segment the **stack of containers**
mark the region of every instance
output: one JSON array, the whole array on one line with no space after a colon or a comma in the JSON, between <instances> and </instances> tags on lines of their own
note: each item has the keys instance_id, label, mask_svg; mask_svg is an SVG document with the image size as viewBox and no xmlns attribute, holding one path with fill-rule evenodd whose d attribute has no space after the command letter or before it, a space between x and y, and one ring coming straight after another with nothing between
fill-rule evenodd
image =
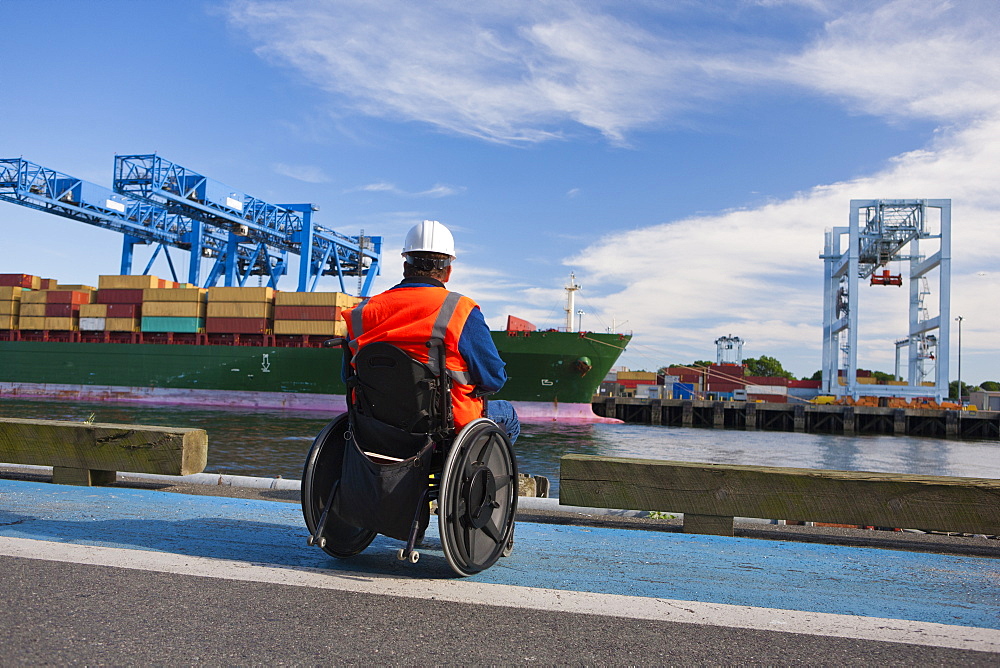
<instances>
[{"instance_id":1,"label":"stack of containers","mask_svg":"<svg viewBox=\"0 0 1000 668\"><path fill-rule=\"evenodd\" d=\"M360 300L344 293L332 292L278 292L275 297L274 328L274 335L306 335L347 336L346 325L341 316L342 311L355 305Z\"/></svg>"},{"instance_id":2,"label":"stack of containers","mask_svg":"<svg viewBox=\"0 0 1000 668\"><path fill-rule=\"evenodd\" d=\"M20 329L29 330L78 331L82 306L89 304L92 298L92 292L78 290L43 289L23 292L21 296ZM55 286L54 281L49 284Z\"/></svg>"},{"instance_id":3,"label":"stack of containers","mask_svg":"<svg viewBox=\"0 0 1000 668\"><path fill-rule=\"evenodd\" d=\"M19 328L19 318L22 292L26 289L19 286L5 285L0 285L0 330L15 330Z\"/></svg>"},{"instance_id":4,"label":"stack of containers","mask_svg":"<svg viewBox=\"0 0 1000 668\"><path fill-rule=\"evenodd\" d=\"M114 275L99 277L96 305L103 308L86 309L86 317L95 319L88 322L88 326L96 327L99 323L100 319L104 319L104 330L111 332L139 332L144 289L164 287L164 281L154 276Z\"/></svg>"},{"instance_id":5,"label":"stack of containers","mask_svg":"<svg viewBox=\"0 0 1000 668\"><path fill-rule=\"evenodd\" d=\"M143 301L141 323L141 332L172 333L197 333L204 332L205 325L207 290L186 284L178 288L148 288L143 291Z\"/></svg>"},{"instance_id":6,"label":"stack of containers","mask_svg":"<svg viewBox=\"0 0 1000 668\"><path fill-rule=\"evenodd\" d=\"M271 334L274 312L274 290L269 287L213 287L208 289L208 300L205 330L207 334Z\"/></svg>"}]
</instances>

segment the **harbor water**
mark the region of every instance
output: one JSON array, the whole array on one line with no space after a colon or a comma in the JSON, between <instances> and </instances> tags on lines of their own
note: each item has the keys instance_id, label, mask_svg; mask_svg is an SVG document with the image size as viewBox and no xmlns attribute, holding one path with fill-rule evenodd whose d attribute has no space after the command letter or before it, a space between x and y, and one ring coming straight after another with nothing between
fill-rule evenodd
<instances>
[{"instance_id":1,"label":"harbor water","mask_svg":"<svg viewBox=\"0 0 1000 668\"><path fill-rule=\"evenodd\" d=\"M558 493L559 457L570 453L715 463L941 475L1000 479L1000 441L962 441L896 436L845 436L778 432L699 429L626 424L574 424L548 422L523 424L521 437L515 447L520 472L550 478L553 497ZM302 412L180 407L156 405L0 400L0 417L47 419L199 428L206 430L210 441L206 472L239 475L300 479L304 460L314 437L332 416L317 412Z\"/></svg>"}]
</instances>

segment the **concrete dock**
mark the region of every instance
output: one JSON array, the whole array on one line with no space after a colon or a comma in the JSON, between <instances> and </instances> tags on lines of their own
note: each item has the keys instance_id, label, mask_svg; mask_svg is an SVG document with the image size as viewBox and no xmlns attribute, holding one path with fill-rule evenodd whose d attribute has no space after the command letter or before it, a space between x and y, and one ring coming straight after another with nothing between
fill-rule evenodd
<instances>
[{"instance_id":1,"label":"concrete dock","mask_svg":"<svg viewBox=\"0 0 1000 668\"><path fill-rule=\"evenodd\" d=\"M778 540L694 535L604 522L540 517L518 523L513 555L473 578L457 579L445 563L433 519L416 566L396 561L398 542L381 536L359 557L339 561L309 546L299 507L288 493L257 491L245 498L171 493L117 486L81 488L27 480L0 479L0 566L7 575L0 584L6 611L0 619L0 641L5 663L405 663L814 663L995 665L1000 649L1000 552L997 540L908 536L916 549L883 549L871 534L885 533L887 547L902 548L900 534L867 531L869 546L793 535L796 526Z\"/></svg>"}]
</instances>

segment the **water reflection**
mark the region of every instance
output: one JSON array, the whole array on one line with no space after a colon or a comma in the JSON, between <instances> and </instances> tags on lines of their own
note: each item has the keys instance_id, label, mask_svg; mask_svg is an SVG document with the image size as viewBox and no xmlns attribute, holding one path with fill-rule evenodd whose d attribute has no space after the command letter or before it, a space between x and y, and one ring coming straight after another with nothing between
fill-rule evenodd
<instances>
[{"instance_id":1,"label":"water reflection","mask_svg":"<svg viewBox=\"0 0 1000 668\"><path fill-rule=\"evenodd\" d=\"M520 472L549 477L557 494L560 456L573 453L715 463L874 471L990 478L1000 478L1000 441L952 441L911 437L875 436L846 437L831 435L735 431L630 425L538 423L524 424L516 450ZM273 477L299 478L312 439L333 416L314 412L274 411L118 404L45 401L0 400L0 416L85 421L94 413L95 421L202 428L209 433L208 472Z\"/></svg>"}]
</instances>

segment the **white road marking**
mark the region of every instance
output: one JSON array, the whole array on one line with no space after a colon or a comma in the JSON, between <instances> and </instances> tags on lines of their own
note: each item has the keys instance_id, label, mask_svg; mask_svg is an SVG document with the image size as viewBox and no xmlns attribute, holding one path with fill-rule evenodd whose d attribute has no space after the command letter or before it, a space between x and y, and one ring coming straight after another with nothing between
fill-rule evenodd
<instances>
[{"instance_id":1,"label":"white road marking","mask_svg":"<svg viewBox=\"0 0 1000 668\"><path fill-rule=\"evenodd\" d=\"M422 580L314 569L285 567L167 553L73 544L0 536L0 555L23 558L234 580L468 603L537 610L784 632L1000 653L1000 630L935 623L709 603L511 586L476 582L469 580Z\"/></svg>"}]
</instances>

